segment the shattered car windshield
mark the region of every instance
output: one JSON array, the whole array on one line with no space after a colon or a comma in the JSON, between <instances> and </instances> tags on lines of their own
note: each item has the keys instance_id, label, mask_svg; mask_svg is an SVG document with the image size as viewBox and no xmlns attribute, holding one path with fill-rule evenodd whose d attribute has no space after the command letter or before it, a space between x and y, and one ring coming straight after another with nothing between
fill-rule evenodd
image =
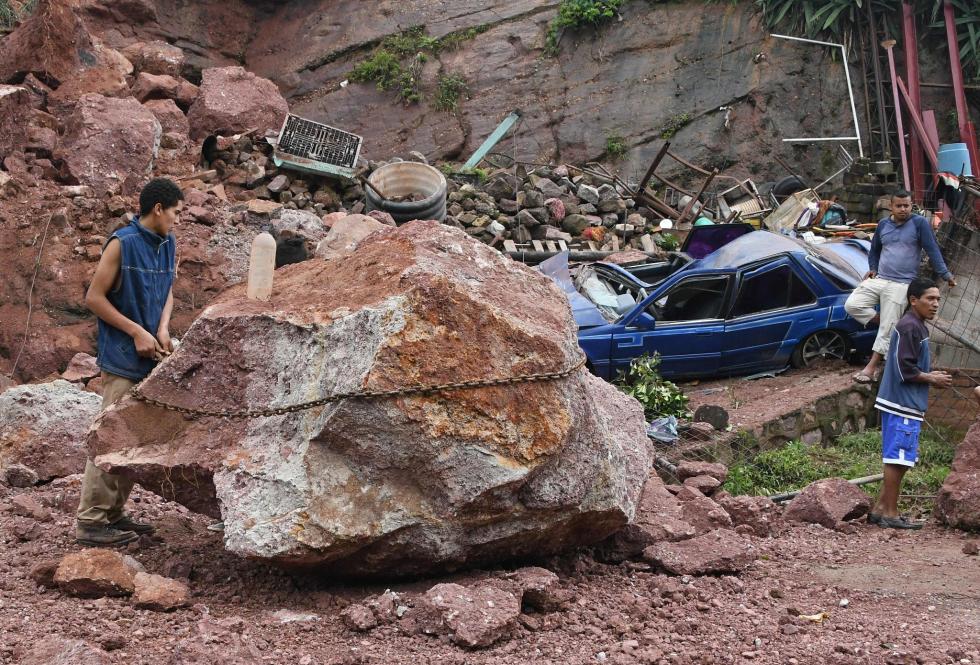
<instances>
[{"instance_id":1,"label":"shattered car windshield","mask_svg":"<svg viewBox=\"0 0 980 665\"><path fill-rule=\"evenodd\" d=\"M575 277L574 281L577 291L594 304L607 321L614 322L633 309L637 302L645 298L647 294L643 288L618 277L614 272L604 270L596 264L583 266Z\"/></svg>"},{"instance_id":2,"label":"shattered car windshield","mask_svg":"<svg viewBox=\"0 0 980 665\"><path fill-rule=\"evenodd\" d=\"M807 260L833 281L837 283L843 282L847 288L852 288L861 282L862 277L852 265L829 247L818 245L807 246L808 252Z\"/></svg>"}]
</instances>

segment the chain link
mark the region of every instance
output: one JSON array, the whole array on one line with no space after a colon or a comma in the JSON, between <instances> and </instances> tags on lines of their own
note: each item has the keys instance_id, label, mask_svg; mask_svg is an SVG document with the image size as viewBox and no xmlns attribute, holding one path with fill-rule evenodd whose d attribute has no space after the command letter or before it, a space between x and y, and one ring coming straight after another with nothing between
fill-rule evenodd
<instances>
[{"instance_id":1,"label":"chain link","mask_svg":"<svg viewBox=\"0 0 980 665\"><path fill-rule=\"evenodd\" d=\"M149 397L142 393L143 382L133 388L131 393L133 398L151 406L192 416L199 416L244 419L285 415L322 406L345 399L376 399L414 395L425 395L452 390L489 387L514 384L557 380L567 377L585 365L587 359L583 356L574 365L559 371L515 376L484 379L384 390L366 390L337 393L318 399L292 405L268 409L226 410L210 410L179 406Z\"/></svg>"}]
</instances>

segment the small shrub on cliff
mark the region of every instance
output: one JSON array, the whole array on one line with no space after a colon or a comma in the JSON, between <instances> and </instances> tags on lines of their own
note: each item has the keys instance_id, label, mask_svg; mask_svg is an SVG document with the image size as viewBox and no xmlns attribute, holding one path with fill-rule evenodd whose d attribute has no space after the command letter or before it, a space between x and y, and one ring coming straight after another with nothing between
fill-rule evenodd
<instances>
[{"instance_id":1,"label":"small shrub on cliff","mask_svg":"<svg viewBox=\"0 0 980 665\"><path fill-rule=\"evenodd\" d=\"M356 65L349 75L351 82L366 83L372 82L376 84L379 90L387 90L393 87L397 82L402 73L402 68L398 59L390 52L384 49L379 49L370 58Z\"/></svg>"},{"instance_id":2,"label":"small shrub on cliff","mask_svg":"<svg viewBox=\"0 0 980 665\"><path fill-rule=\"evenodd\" d=\"M628 147L624 138L618 134L611 134L606 137L605 153L612 159L618 159L626 154Z\"/></svg>"},{"instance_id":3,"label":"small shrub on cliff","mask_svg":"<svg viewBox=\"0 0 980 665\"><path fill-rule=\"evenodd\" d=\"M623 5L625 0L562 0L559 6L557 16L552 20L547 34L546 51L552 54L557 54L559 36L566 27L574 30L586 27L596 28L605 23L610 22L617 16L619 8Z\"/></svg>"},{"instance_id":4,"label":"small shrub on cliff","mask_svg":"<svg viewBox=\"0 0 980 665\"><path fill-rule=\"evenodd\" d=\"M676 115L668 119L661 131L660 136L662 139L667 140L671 139L677 132L693 120L693 116L689 113L684 112Z\"/></svg>"},{"instance_id":5,"label":"small shrub on cliff","mask_svg":"<svg viewBox=\"0 0 980 665\"><path fill-rule=\"evenodd\" d=\"M468 87L464 78L458 74L440 76L437 82L437 92L435 102L435 107L439 110L453 112L457 110L460 97L468 92Z\"/></svg>"}]
</instances>

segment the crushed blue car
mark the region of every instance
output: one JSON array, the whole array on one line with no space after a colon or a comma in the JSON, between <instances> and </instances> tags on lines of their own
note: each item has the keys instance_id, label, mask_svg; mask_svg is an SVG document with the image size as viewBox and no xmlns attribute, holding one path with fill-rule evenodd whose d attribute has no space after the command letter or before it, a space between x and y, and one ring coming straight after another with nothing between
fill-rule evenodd
<instances>
[{"instance_id":1,"label":"crushed blue car","mask_svg":"<svg viewBox=\"0 0 980 665\"><path fill-rule=\"evenodd\" d=\"M633 359L645 354L660 353L662 375L670 379L749 374L782 369L790 364L803 368L823 359L845 360L870 354L877 329L865 328L846 314L843 303L868 269L869 241L850 239L836 240L817 245L765 231L744 232L699 258L684 251L672 254L668 260L624 268L607 262L580 265L572 275L565 253L540 264L539 269L556 281L569 298L578 327L578 339L593 372L609 381L628 369Z\"/></svg>"}]
</instances>

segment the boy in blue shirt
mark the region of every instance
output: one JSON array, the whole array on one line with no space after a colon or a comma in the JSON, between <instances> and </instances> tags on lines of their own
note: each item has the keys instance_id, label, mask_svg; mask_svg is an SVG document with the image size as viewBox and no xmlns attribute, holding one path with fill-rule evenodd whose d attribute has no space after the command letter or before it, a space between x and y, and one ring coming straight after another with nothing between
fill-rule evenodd
<instances>
[{"instance_id":1,"label":"boy in blue shirt","mask_svg":"<svg viewBox=\"0 0 980 665\"><path fill-rule=\"evenodd\" d=\"M929 222L924 216L912 214L912 199L908 191L898 190L891 197L892 215L881 220L873 237L868 259L869 271L845 302L846 312L863 325L878 322L878 331L871 358L867 366L852 377L858 383L872 383L881 360L887 355L893 327L906 309L906 292L909 284L917 275L922 253L926 252L934 269L951 287L955 286L954 276L947 268Z\"/></svg>"},{"instance_id":2,"label":"boy in blue shirt","mask_svg":"<svg viewBox=\"0 0 980 665\"><path fill-rule=\"evenodd\" d=\"M916 278L908 286L908 311L895 325L875 406L882 414L882 457L884 481L877 501L867 519L883 528L918 529L923 525L899 516L897 505L903 476L917 462L920 427L928 404L929 386L950 387L953 378L945 372L931 370L928 330L924 322L936 317L941 299L939 289L930 279Z\"/></svg>"},{"instance_id":3,"label":"boy in blue shirt","mask_svg":"<svg viewBox=\"0 0 980 665\"><path fill-rule=\"evenodd\" d=\"M103 374L103 410L120 399L137 383L147 376L163 357L174 350L168 327L174 303L172 289L175 271L175 238L171 231L178 220L182 205L183 193L171 179L157 178L146 184L140 195L140 214L127 226L114 232L107 241L86 296L86 305L98 318L98 364ZM130 480L101 471L89 458L86 464L77 516L76 541L87 546L117 546L136 540L140 534L153 532L153 526L132 519L122 510L133 486Z\"/></svg>"}]
</instances>

